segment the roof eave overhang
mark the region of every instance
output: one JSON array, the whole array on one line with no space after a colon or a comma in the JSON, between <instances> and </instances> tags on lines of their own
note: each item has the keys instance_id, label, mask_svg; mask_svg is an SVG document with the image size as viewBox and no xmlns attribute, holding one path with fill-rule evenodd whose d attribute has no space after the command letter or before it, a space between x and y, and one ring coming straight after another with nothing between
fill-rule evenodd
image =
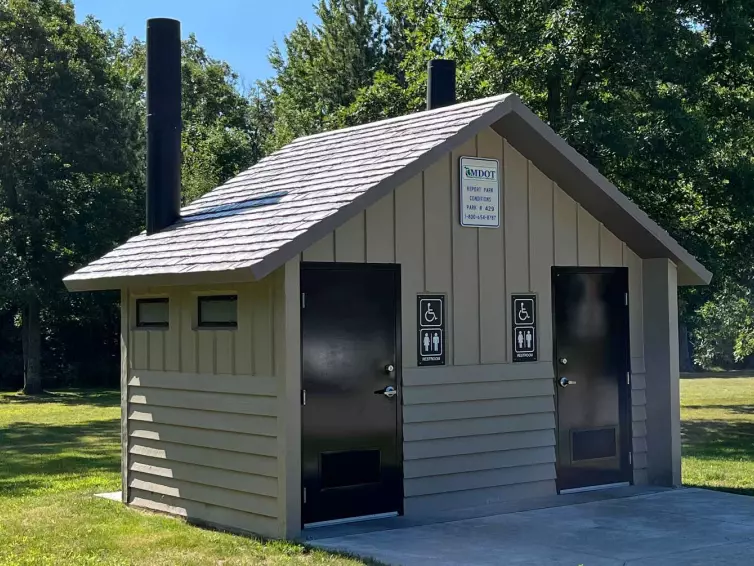
<instances>
[{"instance_id":1,"label":"roof eave overhang","mask_svg":"<svg viewBox=\"0 0 754 566\"><path fill-rule=\"evenodd\" d=\"M68 291L73 292L115 290L131 287L154 287L221 284L244 283L256 280L252 268L248 267L232 270L191 272L109 277L87 277L74 274L63 279L63 281Z\"/></svg>"},{"instance_id":2,"label":"roof eave overhang","mask_svg":"<svg viewBox=\"0 0 754 566\"><path fill-rule=\"evenodd\" d=\"M712 274L664 230L652 220L636 205L622 193L590 163L515 97L509 100L511 110L492 125L494 129L587 211L601 222L616 236L623 241L642 258L668 258L678 266L678 284L683 286L690 285L707 285L711 280Z\"/></svg>"},{"instance_id":3,"label":"roof eave overhang","mask_svg":"<svg viewBox=\"0 0 754 566\"><path fill-rule=\"evenodd\" d=\"M137 286L141 287L244 282L262 279L346 222L431 165L437 160L487 127L491 127L528 159L642 258L666 258L678 265L678 285L704 285L710 282L712 274L600 173L582 156L533 113L514 95L508 95L491 109L480 116L406 166L384 179L347 205L315 224L305 232L252 265L230 271L213 271L93 278L74 274L63 280L69 291L86 291L116 289Z\"/></svg>"}]
</instances>

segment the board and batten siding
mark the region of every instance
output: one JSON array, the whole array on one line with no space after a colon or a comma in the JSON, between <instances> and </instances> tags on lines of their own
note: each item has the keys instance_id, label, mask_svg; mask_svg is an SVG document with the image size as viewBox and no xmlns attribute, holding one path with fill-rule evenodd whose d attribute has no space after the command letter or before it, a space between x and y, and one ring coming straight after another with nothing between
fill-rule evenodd
<instances>
[{"instance_id":1,"label":"board and batten siding","mask_svg":"<svg viewBox=\"0 0 754 566\"><path fill-rule=\"evenodd\" d=\"M646 462L641 259L493 130L488 128L304 251L301 261L401 263L402 309L402 357L405 514L410 515L430 513L446 508L492 503L504 500L555 493L555 417L552 355L551 266L625 266L629 268L635 481L646 482ZM501 166L501 228L463 228L459 222L459 157L474 156L498 159ZM446 294L447 367L417 368L416 294L425 292ZM511 364L510 324L509 295L520 292L536 292L539 298L539 363Z\"/></svg>"},{"instance_id":2,"label":"board and batten siding","mask_svg":"<svg viewBox=\"0 0 754 566\"><path fill-rule=\"evenodd\" d=\"M180 515L194 521L270 536L282 536L281 484L279 480L279 411L278 394L283 377L284 318L283 270L279 270L260 282L206 287L162 287L124 290L123 329L128 341L124 372L124 449L123 484L128 504ZM197 329L197 297L214 294L237 294L238 324L236 329ZM170 302L170 329L136 329L135 324L135 300L144 297L168 297Z\"/></svg>"}]
</instances>

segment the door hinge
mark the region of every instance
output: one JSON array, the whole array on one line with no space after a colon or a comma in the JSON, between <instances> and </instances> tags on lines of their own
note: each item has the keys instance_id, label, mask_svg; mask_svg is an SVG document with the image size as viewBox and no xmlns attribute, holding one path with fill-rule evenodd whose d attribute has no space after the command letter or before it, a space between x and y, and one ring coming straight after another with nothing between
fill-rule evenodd
<instances>
[{"instance_id":1,"label":"door hinge","mask_svg":"<svg viewBox=\"0 0 754 566\"><path fill-rule=\"evenodd\" d=\"M301 308L304 309L306 305L305 306L305 301L306 295L302 291L301 296Z\"/></svg>"},{"instance_id":2,"label":"door hinge","mask_svg":"<svg viewBox=\"0 0 754 566\"><path fill-rule=\"evenodd\" d=\"M306 504L307 502L307 488L303 488L303 503Z\"/></svg>"},{"instance_id":3,"label":"door hinge","mask_svg":"<svg viewBox=\"0 0 754 566\"><path fill-rule=\"evenodd\" d=\"M632 465L632 460L633 460L632 456L632 452L630 450L628 454L629 464Z\"/></svg>"},{"instance_id":4,"label":"door hinge","mask_svg":"<svg viewBox=\"0 0 754 566\"><path fill-rule=\"evenodd\" d=\"M628 304L629 297L628 293L625 293L624 296L624 302L625 306L628 306L629 302Z\"/></svg>"},{"instance_id":5,"label":"door hinge","mask_svg":"<svg viewBox=\"0 0 754 566\"><path fill-rule=\"evenodd\" d=\"M627 384L631 385L631 376L630 372L627 372L626 374Z\"/></svg>"},{"instance_id":6,"label":"door hinge","mask_svg":"<svg viewBox=\"0 0 754 566\"><path fill-rule=\"evenodd\" d=\"M306 405L306 390L301 389L301 405L304 406Z\"/></svg>"}]
</instances>

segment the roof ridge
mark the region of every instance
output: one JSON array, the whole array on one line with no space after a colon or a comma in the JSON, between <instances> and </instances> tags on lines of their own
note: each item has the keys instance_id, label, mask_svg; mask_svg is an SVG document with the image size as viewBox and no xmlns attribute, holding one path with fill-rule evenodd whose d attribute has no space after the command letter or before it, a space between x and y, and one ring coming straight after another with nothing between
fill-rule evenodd
<instances>
[{"instance_id":1,"label":"roof ridge","mask_svg":"<svg viewBox=\"0 0 754 566\"><path fill-rule=\"evenodd\" d=\"M309 140L327 136L336 133L341 133L350 132L402 121L417 117L418 115L427 116L456 110L490 103L494 101L503 101L514 93L504 93L501 94L479 99L454 104L430 110L423 110L390 118L369 122L362 124L320 132L296 138L281 148L282 149L287 146L305 140Z\"/></svg>"}]
</instances>

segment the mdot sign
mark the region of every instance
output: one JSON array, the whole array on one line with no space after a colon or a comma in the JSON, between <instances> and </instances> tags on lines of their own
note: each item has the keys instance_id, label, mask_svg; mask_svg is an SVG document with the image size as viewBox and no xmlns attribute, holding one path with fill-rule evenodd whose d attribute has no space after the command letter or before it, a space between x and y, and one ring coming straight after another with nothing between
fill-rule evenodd
<instances>
[{"instance_id":1,"label":"mdot sign","mask_svg":"<svg viewBox=\"0 0 754 566\"><path fill-rule=\"evenodd\" d=\"M500 226L500 201L499 162L493 159L466 157L460 157L460 221L463 226L495 228Z\"/></svg>"}]
</instances>

